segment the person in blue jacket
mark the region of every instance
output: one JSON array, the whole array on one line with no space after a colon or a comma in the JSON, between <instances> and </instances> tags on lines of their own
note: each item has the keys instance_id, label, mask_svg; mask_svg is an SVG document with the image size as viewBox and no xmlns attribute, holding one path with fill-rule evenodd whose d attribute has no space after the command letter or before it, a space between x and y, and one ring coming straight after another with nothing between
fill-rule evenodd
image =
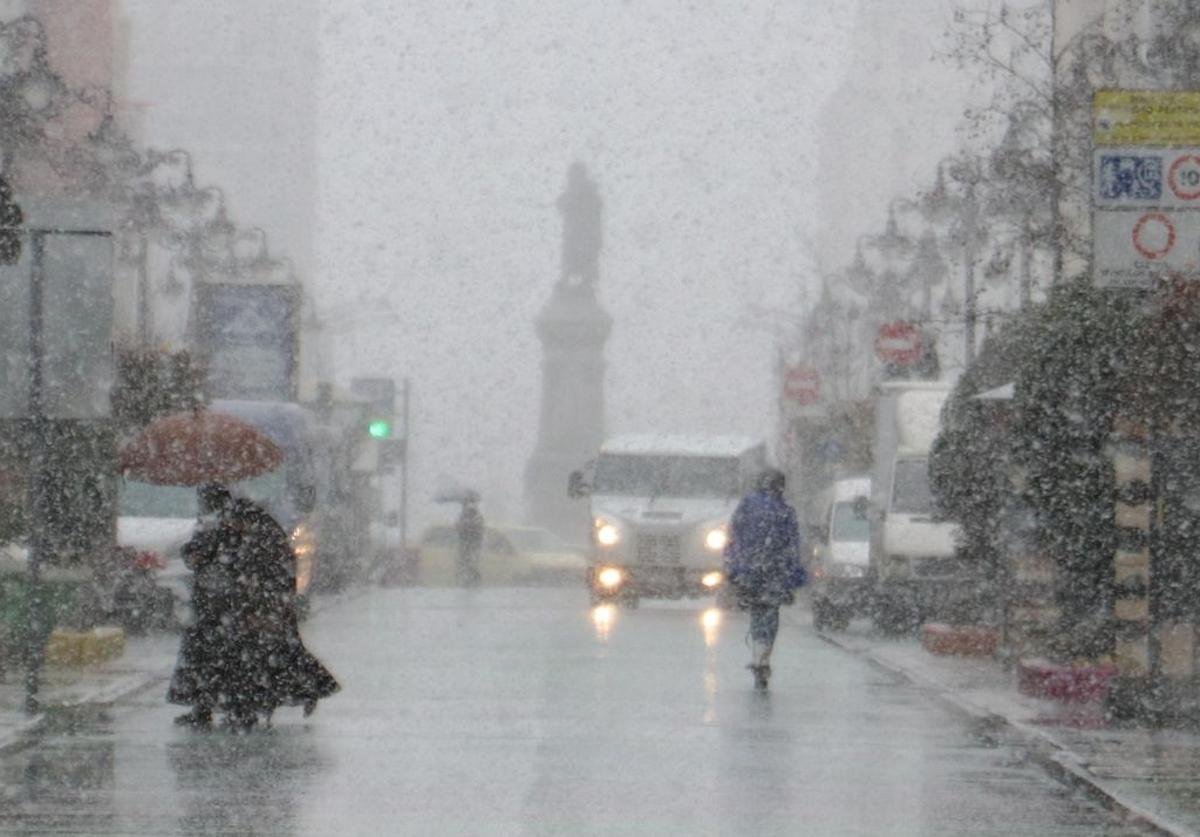
<instances>
[{"instance_id":1,"label":"person in blue jacket","mask_svg":"<svg viewBox=\"0 0 1200 837\"><path fill-rule=\"evenodd\" d=\"M731 520L730 535L724 554L724 570L737 606L749 612L752 661L749 667L754 675L756 688L765 690L771 672L769 661L779 624L779 607L794 601L794 591L806 583L806 574L801 561L802 541L795 510L784 498L785 476L779 469L767 468L757 476L755 490L741 500Z\"/></svg>"}]
</instances>

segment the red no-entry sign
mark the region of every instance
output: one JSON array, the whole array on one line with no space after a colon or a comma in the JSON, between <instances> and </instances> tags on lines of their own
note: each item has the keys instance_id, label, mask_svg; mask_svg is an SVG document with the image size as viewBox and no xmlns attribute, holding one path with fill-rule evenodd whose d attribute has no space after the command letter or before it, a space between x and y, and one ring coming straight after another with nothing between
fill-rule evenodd
<instances>
[{"instance_id":1,"label":"red no-entry sign","mask_svg":"<svg viewBox=\"0 0 1200 837\"><path fill-rule=\"evenodd\" d=\"M874 345L876 355L882 362L903 365L914 363L921 357L923 347L921 335L913 325L907 322L899 321L885 324L878 330Z\"/></svg>"}]
</instances>

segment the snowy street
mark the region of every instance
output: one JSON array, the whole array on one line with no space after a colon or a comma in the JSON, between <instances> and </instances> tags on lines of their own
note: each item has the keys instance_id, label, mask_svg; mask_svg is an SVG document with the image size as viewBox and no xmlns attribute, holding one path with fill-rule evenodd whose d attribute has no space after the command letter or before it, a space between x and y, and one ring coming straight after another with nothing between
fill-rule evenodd
<instances>
[{"instance_id":1,"label":"snowy street","mask_svg":"<svg viewBox=\"0 0 1200 837\"><path fill-rule=\"evenodd\" d=\"M38 745L4 757L0 767L0 834L511 834L610 833L849 834L1132 834L1101 809L1056 782L995 731L976 729L922 691L827 643L814 633L802 606L785 612L769 694L755 694L746 670L745 617L706 609L707 602L645 602L636 610L589 609L583 589L395 589L345 597L317 613L304 627L308 643L338 675L345 687L306 721L298 709L281 710L272 729L238 735L222 729L197 733L171 725L178 710L162 701L165 684L100 714L57 718Z\"/></svg>"}]
</instances>

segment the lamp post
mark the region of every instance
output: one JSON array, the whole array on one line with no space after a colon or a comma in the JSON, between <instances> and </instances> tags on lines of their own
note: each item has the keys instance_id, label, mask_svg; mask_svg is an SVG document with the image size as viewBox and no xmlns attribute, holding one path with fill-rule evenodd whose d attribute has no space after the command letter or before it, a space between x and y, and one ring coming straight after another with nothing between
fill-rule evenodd
<instances>
[{"instance_id":1,"label":"lamp post","mask_svg":"<svg viewBox=\"0 0 1200 837\"><path fill-rule=\"evenodd\" d=\"M964 297L964 368L968 368L974 361L977 312L975 281L975 265L978 239L981 231L979 227L979 209L975 186L979 180L978 167L974 161L965 160L944 160L939 164L934 188L923 196L919 203L920 210L934 223L950 225L950 235L959 243L962 252ZM943 169L948 163L952 165L951 178L964 185L962 196L952 196L947 188Z\"/></svg>"}]
</instances>

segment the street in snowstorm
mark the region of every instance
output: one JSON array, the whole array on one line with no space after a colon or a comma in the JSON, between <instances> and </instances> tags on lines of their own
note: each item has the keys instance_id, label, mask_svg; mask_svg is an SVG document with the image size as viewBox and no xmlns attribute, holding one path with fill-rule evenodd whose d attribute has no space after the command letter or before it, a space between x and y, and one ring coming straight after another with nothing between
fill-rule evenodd
<instances>
[{"instance_id":1,"label":"street in snowstorm","mask_svg":"<svg viewBox=\"0 0 1200 837\"><path fill-rule=\"evenodd\" d=\"M306 720L297 709L281 709L272 728L242 733L180 729L170 722L177 710L163 701L164 682L92 717L61 715L35 745L5 757L0 768L0 834L511 834L646 833L965 835L969 834L1110 835L1138 833L1047 775L998 732L976 728L924 691L836 647L813 632L803 604L785 610L769 692L755 692L746 666L746 617L712 608L710 600L644 601L640 608L589 607L583 589L404 589L377 589L332 600L305 624L307 644L335 670L344 688Z\"/></svg>"}]
</instances>

